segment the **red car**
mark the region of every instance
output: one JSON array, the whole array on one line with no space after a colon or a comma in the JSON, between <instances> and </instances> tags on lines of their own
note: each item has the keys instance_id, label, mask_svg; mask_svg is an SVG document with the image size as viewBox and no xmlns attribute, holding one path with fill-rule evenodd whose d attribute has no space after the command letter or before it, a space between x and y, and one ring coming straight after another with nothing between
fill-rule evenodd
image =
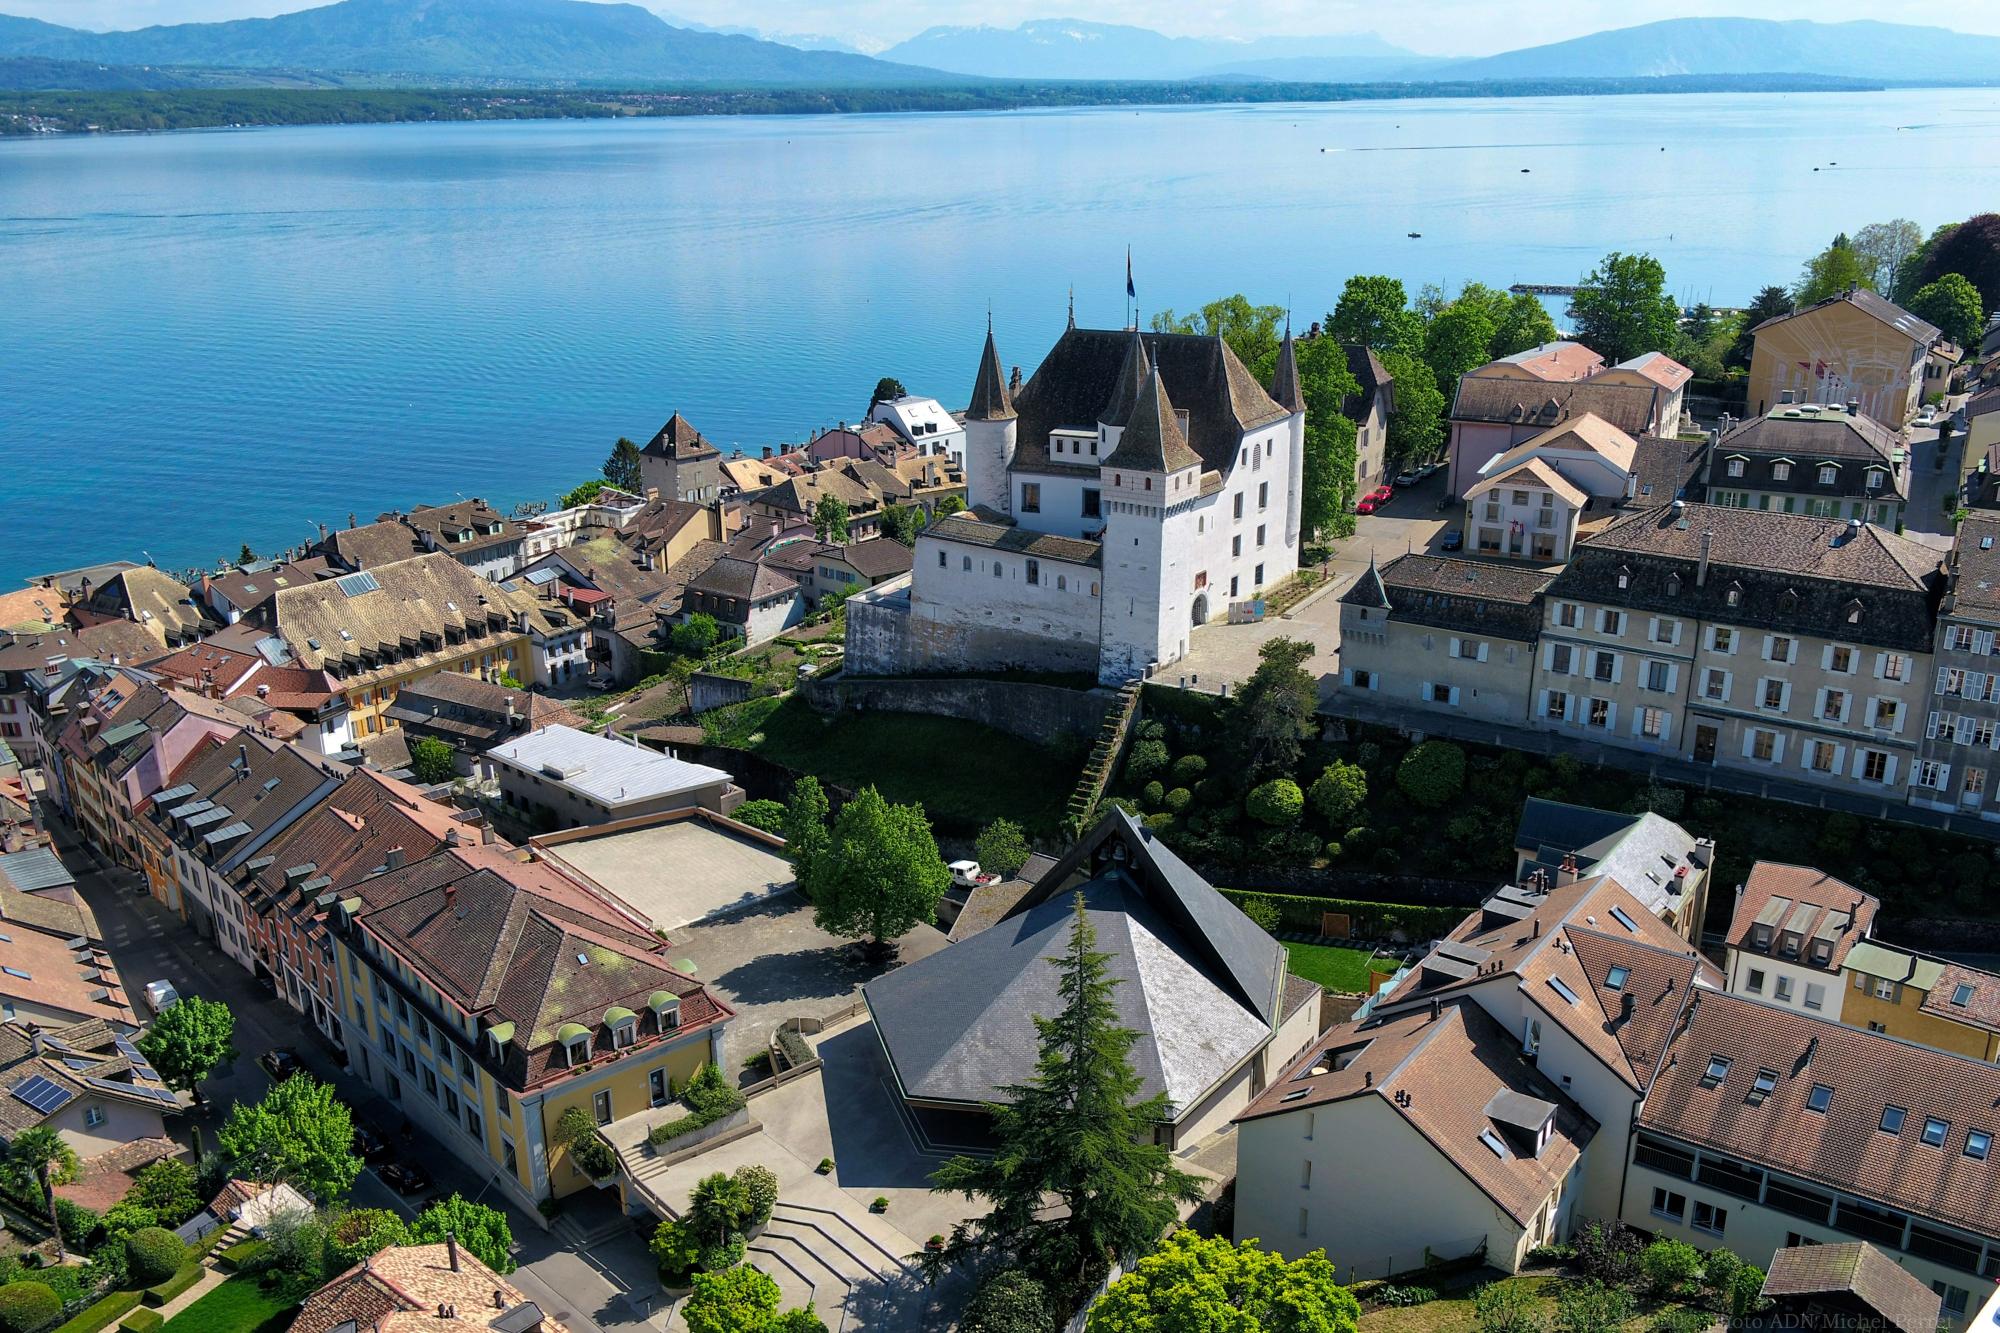
<instances>
[{"instance_id":1,"label":"red car","mask_svg":"<svg viewBox=\"0 0 2000 1333\"><path fill-rule=\"evenodd\" d=\"M1393 487L1385 484L1377 488L1369 497L1372 502L1378 506L1387 504L1393 499L1394 491Z\"/></svg>"},{"instance_id":2,"label":"red car","mask_svg":"<svg viewBox=\"0 0 2000 1333\"><path fill-rule=\"evenodd\" d=\"M1360 515L1368 515L1375 512L1376 505L1372 498L1364 498L1355 505L1355 512Z\"/></svg>"}]
</instances>

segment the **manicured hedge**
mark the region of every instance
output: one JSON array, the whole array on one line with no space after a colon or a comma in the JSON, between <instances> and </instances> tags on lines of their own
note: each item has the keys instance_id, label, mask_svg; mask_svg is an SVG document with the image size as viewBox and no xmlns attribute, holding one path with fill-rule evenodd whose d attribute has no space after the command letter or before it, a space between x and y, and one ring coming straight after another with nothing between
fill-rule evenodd
<instances>
[{"instance_id":1,"label":"manicured hedge","mask_svg":"<svg viewBox=\"0 0 2000 1333\"><path fill-rule=\"evenodd\" d=\"M239 1272L252 1265L268 1248L268 1241L252 1238L228 1247L220 1251L217 1257L221 1266L232 1272Z\"/></svg>"},{"instance_id":2,"label":"manicured hedge","mask_svg":"<svg viewBox=\"0 0 2000 1333\"><path fill-rule=\"evenodd\" d=\"M53 1333L100 1333L140 1304L141 1294L136 1290L118 1290L108 1294L57 1328Z\"/></svg>"},{"instance_id":3,"label":"manicured hedge","mask_svg":"<svg viewBox=\"0 0 2000 1333\"><path fill-rule=\"evenodd\" d=\"M164 1323L164 1318L157 1310L142 1308L134 1311L121 1323L120 1328L127 1333L157 1333Z\"/></svg>"},{"instance_id":4,"label":"manicured hedge","mask_svg":"<svg viewBox=\"0 0 2000 1333\"><path fill-rule=\"evenodd\" d=\"M1278 909L1280 931L1318 935L1324 912L1344 913L1350 915L1352 933L1358 938L1386 938L1401 930L1412 943L1445 935L1468 915L1468 908L1394 904L1230 889L1220 891L1240 907L1246 899L1265 899Z\"/></svg>"},{"instance_id":5,"label":"manicured hedge","mask_svg":"<svg viewBox=\"0 0 2000 1333\"><path fill-rule=\"evenodd\" d=\"M202 1263L191 1263L184 1267L167 1281L147 1289L142 1295L144 1305L157 1308L164 1305L196 1284L206 1269Z\"/></svg>"}]
</instances>

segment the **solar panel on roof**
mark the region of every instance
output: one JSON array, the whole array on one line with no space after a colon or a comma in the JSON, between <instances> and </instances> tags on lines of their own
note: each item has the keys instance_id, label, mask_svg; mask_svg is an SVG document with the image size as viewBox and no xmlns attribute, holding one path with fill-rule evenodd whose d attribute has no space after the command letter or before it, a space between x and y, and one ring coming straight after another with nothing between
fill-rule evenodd
<instances>
[{"instance_id":1,"label":"solar panel on roof","mask_svg":"<svg viewBox=\"0 0 2000 1333\"><path fill-rule=\"evenodd\" d=\"M103 1078L87 1077L83 1081L109 1090L165 1102L171 1102L176 1100L173 1094L163 1089L152 1088Z\"/></svg>"},{"instance_id":2,"label":"solar panel on roof","mask_svg":"<svg viewBox=\"0 0 2000 1333\"><path fill-rule=\"evenodd\" d=\"M373 574L365 571L343 576L334 580L336 586L346 595L351 597L378 590L380 585Z\"/></svg>"},{"instance_id":3,"label":"solar panel on roof","mask_svg":"<svg viewBox=\"0 0 2000 1333\"><path fill-rule=\"evenodd\" d=\"M74 1098L73 1092L39 1075L34 1075L24 1080L10 1090L14 1096L42 1115L48 1115L61 1107Z\"/></svg>"}]
</instances>

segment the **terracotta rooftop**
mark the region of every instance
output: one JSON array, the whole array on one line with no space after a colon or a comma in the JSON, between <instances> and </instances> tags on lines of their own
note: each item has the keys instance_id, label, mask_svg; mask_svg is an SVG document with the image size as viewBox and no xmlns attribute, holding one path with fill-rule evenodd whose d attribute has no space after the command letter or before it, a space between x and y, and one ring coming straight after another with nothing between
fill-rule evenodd
<instances>
[{"instance_id":1,"label":"terracotta rooftop","mask_svg":"<svg viewBox=\"0 0 2000 1333\"><path fill-rule=\"evenodd\" d=\"M496 1318L517 1311L509 1333L567 1333L562 1324L538 1309L517 1289L460 1246L454 1261L450 1244L389 1247L334 1278L305 1301L291 1327L294 1333L329 1333L347 1323L370 1333L491 1333Z\"/></svg>"},{"instance_id":2,"label":"terracotta rooftop","mask_svg":"<svg viewBox=\"0 0 2000 1333\"><path fill-rule=\"evenodd\" d=\"M1815 868L1760 861L1754 865L1736 901L1726 939L1728 947L1782 959L1793 964L1837 975L1851 948L1870 934L1880 903L1877 898Z\"/></svg>"},{"instance_id":3,"label":"terracotta rooftop","mask_svg":"<svg viewBox=\"0 0 2000 1333\"><path fill-rule=\"evenodd\" d=\"M1894 1333L1935 1333L1940 1326L1941 1297L1885 1253L1867 1242L1800 1245L1783 1248L1774 1253L1761 1293L1767 1298L1848 1295L1880 1315Z\"/></svg>"}]
</instances>

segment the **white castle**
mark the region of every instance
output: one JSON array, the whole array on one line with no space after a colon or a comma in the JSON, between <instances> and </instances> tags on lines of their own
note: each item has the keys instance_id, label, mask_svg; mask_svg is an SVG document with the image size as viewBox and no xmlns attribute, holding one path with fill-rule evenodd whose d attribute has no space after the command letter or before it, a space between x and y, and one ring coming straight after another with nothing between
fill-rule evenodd
<instances>
[{"instance_id":1,"label":"white castle","mask_svg":"<svg viewBox=\"0 0 2000 1333\"><path fill-rule=\"evenodd\" d=\"M1089 670L1103 683L1119 683L1159 671L1186 654L1191 628L1226 615L1229 603L1249 600L1296 570L1300 528L1304 411L1292 338L1287 331L1268 392L1218 336L1079 329L1071 325L1019 393L1010 394L990 327L965 420L968 511L933 524L918 539L910 581L883 585L849 601L848 667L857 674L892 675L950 670Z\"/></svg>"}]
</instances>

